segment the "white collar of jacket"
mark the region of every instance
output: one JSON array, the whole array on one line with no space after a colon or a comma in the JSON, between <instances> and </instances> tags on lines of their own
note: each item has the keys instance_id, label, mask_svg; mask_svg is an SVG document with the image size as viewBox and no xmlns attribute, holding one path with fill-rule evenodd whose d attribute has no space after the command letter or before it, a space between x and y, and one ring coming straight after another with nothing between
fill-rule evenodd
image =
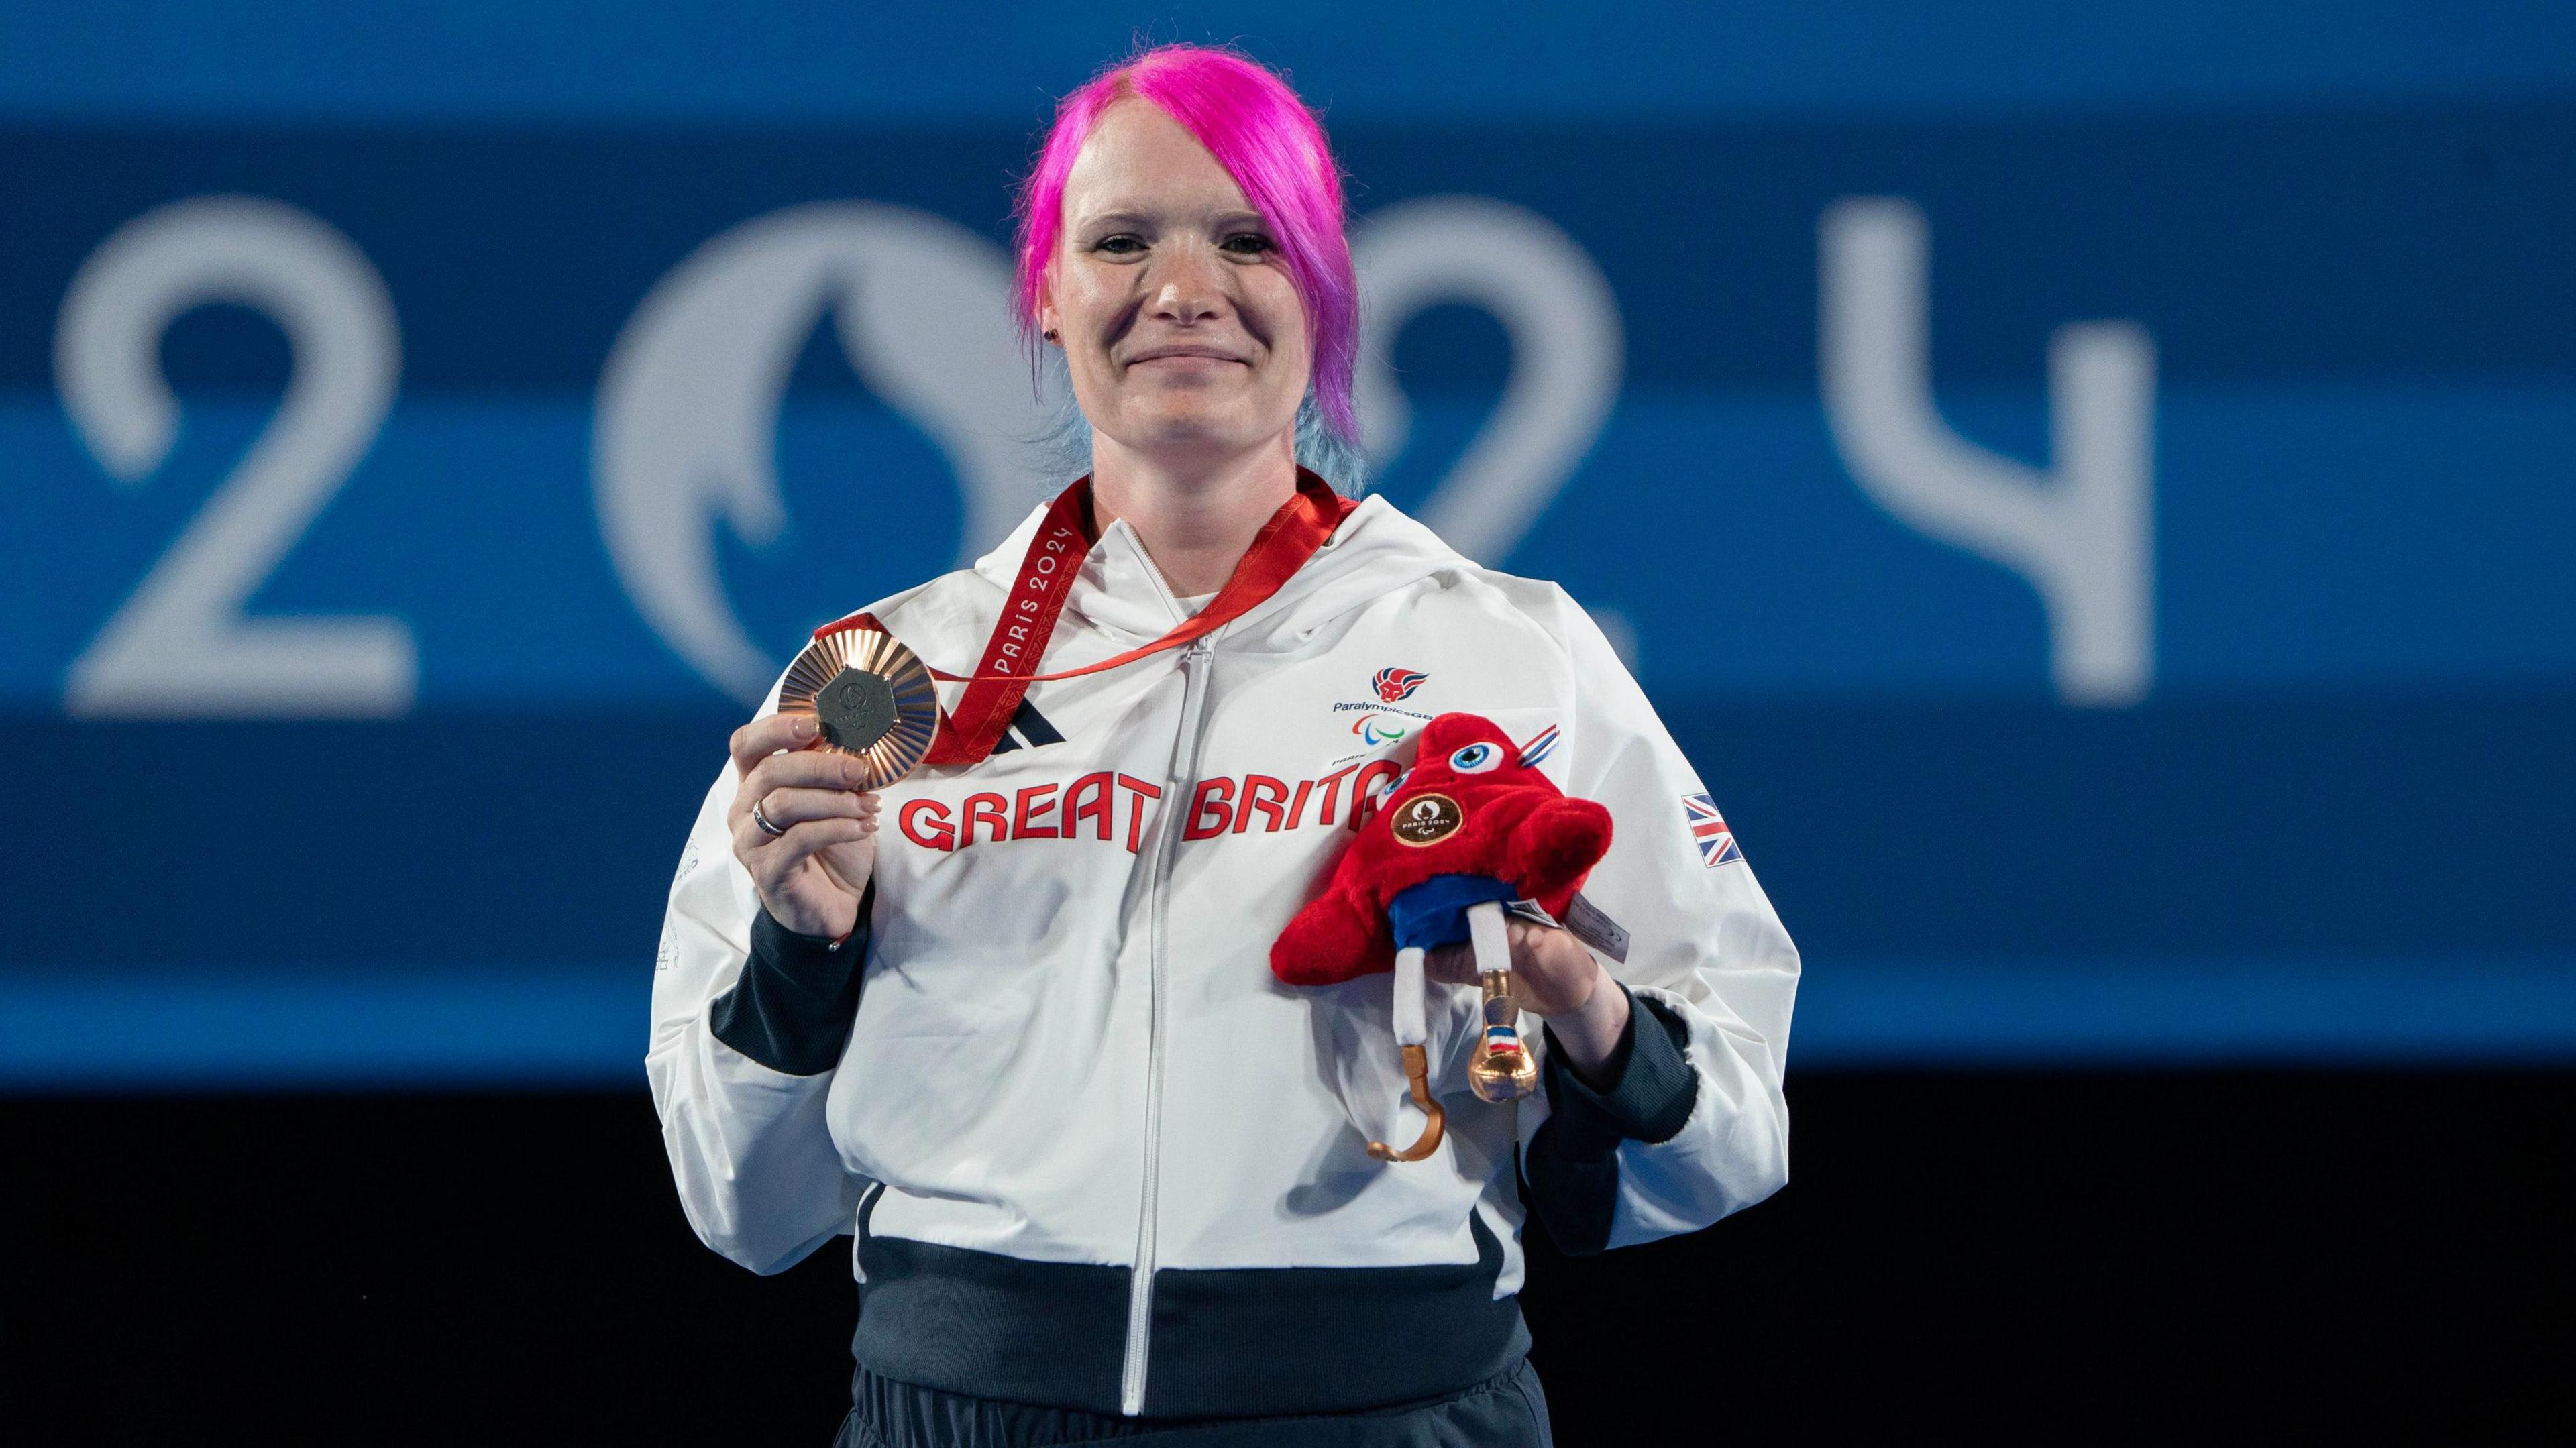
<instances>
[{"instance_id":1,"label":"white collar of jacket","mask_svg":"<svg viewBox=\"0 0 2576 1448\"><path fill-rule=\"evenodd\" d=\"M1375 495L1362 500L1325 543L1278 591L1220 631L1229 648L1258 649L1291 647L1334 618L1381 595L1447 569L1474 566L1429 529ZM1041 669L1072 668L1161 636L1187 618L1132 526L1122 517L1104 531L1084 562L1067 597L1066 610L1103 637L1086 641L1060 625ZM971 572L992 584L997 596L1009 590L1048 509L1040 504L998 545L977 560Z\"/></svg>"}]
</instances>

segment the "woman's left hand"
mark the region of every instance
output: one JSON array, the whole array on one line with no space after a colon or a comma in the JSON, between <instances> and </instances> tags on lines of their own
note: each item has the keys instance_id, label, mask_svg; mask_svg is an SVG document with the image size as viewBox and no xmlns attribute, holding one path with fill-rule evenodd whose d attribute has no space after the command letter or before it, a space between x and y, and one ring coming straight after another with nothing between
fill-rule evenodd
<instances>
[{"instance_id":1,"label":"woman's left hand","mask_svg":"<svg viewBox=\"0 0 2576 1448\"><path fill-rule=\"evenodd\" d=\"M1569 930L1513 916L1506 920L1512 972L1512 997L1521 1008L1544 1018L1579 1072L1587 1078L1609 1058L1627 1026L1631 1008L1627 993L1614 984L1590 952ZM1477 984L1480 977L1471 945L1464 942L1432 948L1426 955L1425 970L1429 979L1452 984Z\"/></svg>"}]
</instances>

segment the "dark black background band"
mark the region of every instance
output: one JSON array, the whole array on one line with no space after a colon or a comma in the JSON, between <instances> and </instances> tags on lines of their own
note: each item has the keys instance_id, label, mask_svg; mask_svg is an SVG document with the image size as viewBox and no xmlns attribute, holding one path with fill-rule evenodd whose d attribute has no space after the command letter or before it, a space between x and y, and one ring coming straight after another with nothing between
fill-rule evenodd
<instances>
[{"instance_id":1,"label":"dark black background band","mask_svg":"<svg viewBox=\"0 0 2576 1448\"><path fill-rule=\"evenodd\" d=\"M1670 1441L1675 1406L1722 1402L1732 1443L1901 1442L1921 1437L1928 1406L1999 1442L2065 1442L2069 1426L2116 1417L2112 1437L2200 1440L2221 1420L2262 1441L2576 1442L2576 1384L2562 1368L2576 1277L2576 1071L1850 1072L1792 1069L1798 1173L1783 1193L1705 1232L1575 1260L1533 1218L1523 1307L1562 1442L1576 1446ZM0 1133L22 1165L0 1203L0 1229L29 1249L0 1258L0 1347L13 1442L158 1442L180 1423L207 1439L386 1444L619 1443L824 1444L850 1408L853 1285L846 1241L770 1278L707 1251L681 1214L658 1117L640 1081L611 1091L27 1094L0 1101ZM2391 1143L2403 1143L2407 1190L2390 1191Z\"/></svg>"},{"instance_id":2,"label":"dark black background band","mask_svg":"<svg viewBox=\"0 0 2576 1448\"><path fill-rule=\"evenodd\" d=\"M762 1064L789 1075L816 1076L836 1066L854 1027L874 900L873 879L859 902L857 926L837 948L829 940L790 932L763 908L752 925L749 956L735 985L710 1004L710 1027L718 1040Z\"/></svg>"}]
</instances>

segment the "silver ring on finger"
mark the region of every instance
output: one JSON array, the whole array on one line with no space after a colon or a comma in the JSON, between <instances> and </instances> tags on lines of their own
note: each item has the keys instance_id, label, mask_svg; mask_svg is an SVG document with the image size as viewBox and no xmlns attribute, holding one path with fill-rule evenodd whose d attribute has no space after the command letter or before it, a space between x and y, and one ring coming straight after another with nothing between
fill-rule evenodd
<instances>
[{"instance_id":1,"label":"silver ring on finger","mask_svg":"<svg viewBox=\"0 0 2576 1448\"><path fill-rule=\"evenodd\" d=\"M786 831L772 822L762 810L762 800L757 799L752 803L749 814L752 820L760 829L773 838L783 837Z\"/></svg>"}]
</instances>

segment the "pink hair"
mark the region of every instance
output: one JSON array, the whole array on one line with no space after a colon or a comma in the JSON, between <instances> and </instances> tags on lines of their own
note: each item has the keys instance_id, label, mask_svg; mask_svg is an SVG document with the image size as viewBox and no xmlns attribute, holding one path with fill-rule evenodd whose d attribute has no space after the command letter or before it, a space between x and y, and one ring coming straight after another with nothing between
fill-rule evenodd
<instances>
[{"instance_id":1,"label":"pink hair","mask_svg":"<svg viewBox=\"0 0 2576 1448\"><path fill-rule=\"evenodd\" d=\"M1045 271L1060 236L1065 180L1085 139L1111 104L1133 94L1156 105L1191 133L1232 177L1271 230L1307 318L1313 358L1312 385L1320 420L1346 443L1358 439L1351 393L1357 353L1357 290L1344 224L1344 200L1339 173L1321 125L1292 89L1272 71L1232 50L1172 43L1147 50L1105 70L1061 101L1038 158L1017 199L1017 274L1012 308L1024 338L1034 346Z\"/></svg>"}]
</instances>

